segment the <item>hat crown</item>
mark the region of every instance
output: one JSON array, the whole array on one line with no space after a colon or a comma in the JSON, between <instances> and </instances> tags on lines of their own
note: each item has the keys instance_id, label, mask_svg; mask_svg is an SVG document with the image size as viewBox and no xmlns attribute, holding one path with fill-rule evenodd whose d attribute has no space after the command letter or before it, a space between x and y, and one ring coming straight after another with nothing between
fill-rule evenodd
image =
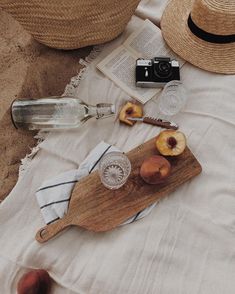
<instances>
[{"instance_id":1,"label":"hat crown","mask_svg":"<svg viewBox=\"0 0 235 294\"><path fill-rule=\"evenodd\" d=\"M209 33L217 35L230 35L235 34L235 0L195 0L192 8L191 15L193 22L201 29Z\"/></svg>"}]
</instances>

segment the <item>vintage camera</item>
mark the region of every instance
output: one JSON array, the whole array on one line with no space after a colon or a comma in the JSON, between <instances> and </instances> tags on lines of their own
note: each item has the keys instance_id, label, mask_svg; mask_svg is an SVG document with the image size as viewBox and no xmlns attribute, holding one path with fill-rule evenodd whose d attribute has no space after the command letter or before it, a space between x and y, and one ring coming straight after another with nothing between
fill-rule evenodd
<instances>
[{"instance_id":1,"label":"vintage camera","mask_svg":"<svg viewBox=\"0 0 235 294\"><path fill-rule=\"evenodd\" d=\"M164 87L165 84L172 80L180 80L179 62L175 60L171 60L170 58L166 57L156 57L152 59L137 59L136 64L136 87L153 87L157 88Z\"/></svg>"}]
</instances>

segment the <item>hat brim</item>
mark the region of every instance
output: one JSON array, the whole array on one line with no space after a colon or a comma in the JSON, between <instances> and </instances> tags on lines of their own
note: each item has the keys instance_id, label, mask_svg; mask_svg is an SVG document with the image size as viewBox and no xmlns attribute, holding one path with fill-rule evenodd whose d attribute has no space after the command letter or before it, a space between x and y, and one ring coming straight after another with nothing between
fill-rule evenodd
<instances>
[{"instance_id":1,"label":"hat brim","mask_svg":"<svg viewBox=\"0 0 235 294\"><path fill-rule=\"evenodd\" d=\"M193 5L194 0L171 0L164 11L161 20L161 28L164 40L174 52L187 61L198 67L212 72L228 74L235 74L235 43L217 44L204 41L193 34L188 27L187 21Z\"/></svg>"}]
</instances>

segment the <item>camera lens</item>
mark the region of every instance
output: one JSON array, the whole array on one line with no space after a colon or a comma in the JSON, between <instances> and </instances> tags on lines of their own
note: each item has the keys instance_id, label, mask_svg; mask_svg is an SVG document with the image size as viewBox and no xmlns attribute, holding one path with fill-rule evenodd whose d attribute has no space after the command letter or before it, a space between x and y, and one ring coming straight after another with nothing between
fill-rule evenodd
<instances>
[{"instance_id":1,"label":"camera lens","mask_svg":"<svg viewBox=\"0 0 235 294\"><path fill-rule=\"evenodd\" d=\"M169 62L165 61L159 61L159 62L154 64L154 71L157 76L162 77L169 77L167 76L171 75L171 66Z\"/></svg>"},{"instance_id":2,"label":"camera lens","mask_svg":"<svg viewBox=\"0 0 235 294\"><path fill-rule=\"evenodd\" d=\"M160 62L159 65L159 71L162 73L168 73L170 69L170 67L169 63L165 62Z\"/></svg>"}]
</instances>

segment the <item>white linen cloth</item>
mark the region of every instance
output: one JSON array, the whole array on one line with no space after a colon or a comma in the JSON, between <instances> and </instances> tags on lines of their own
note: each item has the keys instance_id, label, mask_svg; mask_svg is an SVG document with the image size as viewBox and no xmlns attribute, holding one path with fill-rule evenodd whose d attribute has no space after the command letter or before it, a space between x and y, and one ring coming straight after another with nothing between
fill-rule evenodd
<instances>
[{"instance_id":1,"label":"white linen cloth","mask_svg":"<svg viewBox=\"0 0 235 294\"><path fill-rule=\"evenodd\" d=\"M100 142L89 154L84 161L80 164L78 169L73 169L60 174L51 179L44 181L36 191L36 197L43 217L46 224L49 224L63 217L67 212L69 202L74 185L82 178L90 174L92 171L97 169L97 165L104 154L115 151L120 151L113 146L104 142Z\"/></svg>"},{"instance_id":2,"label":"white linen cloth","mask_svg":"<svg viewBox=\"0 0 235 294\"><path fill-rule=\"evenodd\" d=\"M102 141L91 151L84 161L80 164L78 169L73 169L58 175L52 179L47 180L43 182L36 192L36 197L43 217L46 224L52 223L59 219L64 217L67 212L70 199L72 191L75 185L79 180L88 175L92 172L98 169L98 165L100 161L104 155L114 151L120 152L120 150L113 146ZM148 214L155 207L156 202L145 209L141 211L129 218L123 223L121 225L129 224L142 218Z\"/></svg>"},{"instance_id":3,"label":"white linen cloth","mask_svg":"<svg viewBox=\"0 0 235 294\"><path fill-rule=\"evenodd\" d=\"M235 284L235 156L235 141L234 137L235 127L235 76L227 76L206 72L186 63L181 70L181 77L189 92L186 108L174 118L186 135L189 147L202 165L203 172L191 181L184 184L159 203L147 217L128 226L120 227L110 232L97 234L76 227L72 227L56 238L43 244L37 243L34 237L38 229L45 225L35 197L35 192L42 182L59 174L77 168L92 149L102 140L125 152L156 135L160 129L146 124L137 124L132 128L119 124L118 119L109 118L105 120L87 122L81 129L64 132L52 132L40 146L40 149L23 176L9 195L0 206L0 293L9 294L15 293L16 284L20 276L30 268L43 268L48 270L55 282L52 294L69 294L73 293L86 294L197 294L234 294ZM130 98L97 70L94 66L114 48L120 44L125 36L143 20L133 17L124 35L104 47L99 57L91 64L78 88L74 88L75 93L88 102L115 102L117 107ZM159 25L160 16L166 4L165 0L146 0L141 2L137 14L144 18L150 15L152 21ZM145 114L155 115L157 102L151 101L144 106Z\"/></svg>"}]
</instances>

